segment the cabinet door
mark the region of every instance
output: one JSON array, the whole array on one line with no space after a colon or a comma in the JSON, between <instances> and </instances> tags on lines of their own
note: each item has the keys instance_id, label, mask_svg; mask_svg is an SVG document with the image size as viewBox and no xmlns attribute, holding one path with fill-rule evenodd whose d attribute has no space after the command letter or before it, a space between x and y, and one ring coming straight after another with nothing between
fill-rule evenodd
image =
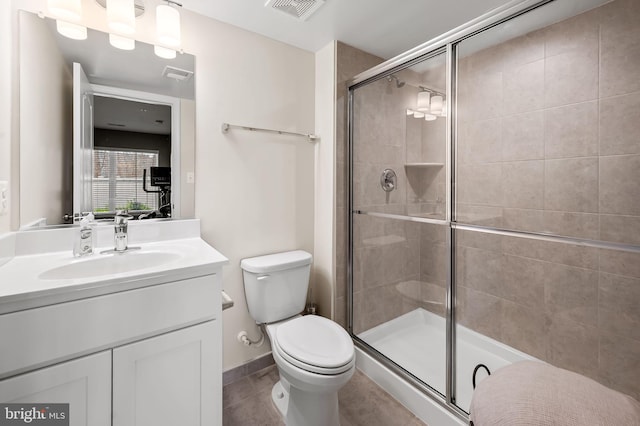
<instances>
[{"instance_id":1,"label":"cabinet door","mask_svg":"<svg viewBox=\"0 0 640 426\"><path fill-rule=\"evenodd\" d=\"M0 401L8 403L70 403L69 412L70 426L111 426L111 350L99 353L20 375L0 381Z\"/></svg>"},{"instance_id":2,"label":"cabinet door","mask_svg":"<svg viewBox=\"0 0 640 426\"><path fill-rule=\"evenodd\" d=\"M221 402L222 398L221 330L219 321L215 320L117 348L113 350L113 426L220 426L222 422Z\"/></svg>"}]
</instances>

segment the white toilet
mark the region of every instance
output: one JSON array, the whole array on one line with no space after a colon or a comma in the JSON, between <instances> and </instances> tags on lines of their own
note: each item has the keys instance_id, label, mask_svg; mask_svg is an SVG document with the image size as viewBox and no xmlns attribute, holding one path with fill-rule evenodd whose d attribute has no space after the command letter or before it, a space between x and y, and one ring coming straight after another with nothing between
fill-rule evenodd
<instances>
[{"instance_id":1,"label":"white toilet","mask_svg":"<svg viewBox=\"0 0 640 426\"><path fill-rule=\"evenodd\" d=\"M353 343L348 333L336 323L323 317L313 315L301 316L306 301L312 258L311 254L299 250L245 259L241 261L246 299L249 311L258 324L264 324L271 343L273 356L280 374L280 381L273 387L272 398L282 415L287 426L339 426L338 401L338 390L348 382L355 370L355 355Z\"/></svg>"}]
</instances>

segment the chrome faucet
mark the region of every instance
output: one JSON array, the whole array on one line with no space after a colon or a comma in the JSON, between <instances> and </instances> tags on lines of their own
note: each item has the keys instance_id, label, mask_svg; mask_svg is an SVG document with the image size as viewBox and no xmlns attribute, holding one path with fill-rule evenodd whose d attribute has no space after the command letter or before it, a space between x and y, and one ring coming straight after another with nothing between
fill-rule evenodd
<instances>
[{"instance_id":1,"label":"chrome faucet","mask_svg":"<svg viewBox=\"0 0 640 426\"><path fill-rule=\"evenodd\" d=\"M127 250L128 246L128 220L133 217L128 215L127 210L118 210L114 218L114 240L115 244L114 251L117 252L123 252Z\"/></svg>"}]
</instances>

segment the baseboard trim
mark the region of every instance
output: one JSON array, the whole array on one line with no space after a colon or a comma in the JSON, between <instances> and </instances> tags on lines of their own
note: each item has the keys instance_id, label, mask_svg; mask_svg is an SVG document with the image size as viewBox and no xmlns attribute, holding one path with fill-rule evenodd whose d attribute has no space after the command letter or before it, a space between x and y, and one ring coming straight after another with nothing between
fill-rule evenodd
<instances>
[{"instance_id":1,"label":"baseboard trim","mask_svg":"<svg viewBox=\"0 0 640 426\"><path fill-rule=\"evenodd\" d=\"M223 373L223 386L236 381L246 376L250 375L275 363L271 352L266 354L247 363L228 370Z\"/></svg>"}]
</instances>

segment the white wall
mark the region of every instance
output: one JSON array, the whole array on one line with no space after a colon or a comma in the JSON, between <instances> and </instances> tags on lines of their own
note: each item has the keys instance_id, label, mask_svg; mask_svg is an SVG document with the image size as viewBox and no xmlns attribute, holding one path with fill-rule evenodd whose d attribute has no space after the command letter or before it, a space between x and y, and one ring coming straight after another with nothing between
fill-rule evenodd
<instances>
[{"instance_id":1,"label":"white wall","mask_svg":"<svg viewBox=\"0 0 640 426\"><path fill-rule=\"evenodd\" d=\"M72 147L72 123L66 118L72 115L72 75L48 29L36 15L22 13L18 19L22 34L19 41L20 49L20 116L27 119L20 119L20 146L21 156L20 179L20 224L27 224L44 217L48 223L59 224L64 213L72 213L72 180L70 159Z\"/></svg>"},{"instance_id":2,"label":"white wall","mask_svg":"<svg viewBox=\"0 0 640 426\"><path fill-rule=\"evenodd\" d=\"M315 91L315 120L316 132L322 137L316 145L315 162L315 205L314 256L314 298L319 305L319 314L335 319L335 314L333 304L335 288L335 270L333 261L335 242L335 215L334 200L335 154L335 115L336 93L336 42L331 42L315 54L315 68L316 72Z\"/></svg>"},{"instance_id":3,"label":"white wall","mask_svg":"<svg viewBox=\"0 0 640 426\"><path fill-rule=\"evenodd\" d=\"M4 77L0 81L0 181L10 181L11 135L11 78ZM11 49L12 31L10 7L10 3L3 0L0 4L0 58L4 58L0 62L0 75L7 76L11 76L12 68L10 60L4 60L12 57ZM10 230L10 213L0 215L0 236Z\"/></svg>"},{"instance_id":4,"label":"white wall","mask_svg":"<svg viewBox=\"0 0 640 426\"><path fill-rule=\"evenodd\" d=\"M236 302L234 307L224 312L224 369L240 365L270 350L268 343L259 349L245 347L235 340L240 330L247 330L252 337L256 336L257 328L247 312L239 263L241 258L299 248L313 253L314 213L314 145L301 138L233 130L225 135L220 132L221 122L310 133L314 133L314 87L315 75L313 54L181 9L184 51L196 55L196 154L195 215L202 220L202 236L231 260L230 266L224 268L224 288ZM154 43L155 7L160 1L145 1L146 13L137 20L137 40ZM105 12L92 0L83 0L85 21L89 27L106 31ZM33 12L46 11L46 0L13 0L13 5Z\"/></svg>"}]
</instances>

